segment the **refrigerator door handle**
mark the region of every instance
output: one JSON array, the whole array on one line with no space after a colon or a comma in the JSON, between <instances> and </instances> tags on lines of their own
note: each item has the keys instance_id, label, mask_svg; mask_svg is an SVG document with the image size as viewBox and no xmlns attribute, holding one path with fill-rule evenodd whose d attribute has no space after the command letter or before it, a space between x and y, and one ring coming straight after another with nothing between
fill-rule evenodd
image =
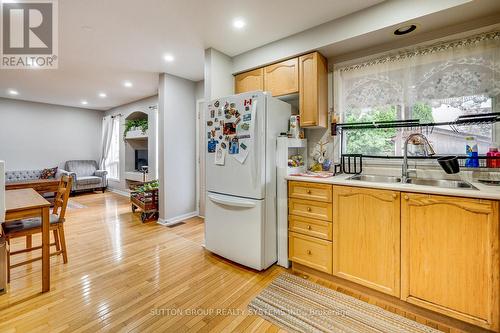
<instances>
[{"instance_id":1,"label":"refrigerator door handle","mask_svg":"<svg viewBox=\"0 0 500 333\"><path fill-rule=\"evenodd\" d=\"M254 202L239 198L235 198L233 197L229 199L229 198L214 194L209 194L208 197L210 200L216 203L228 206L230 206L248 208L253 208L257 205Z\"/></svg>"},{"instance_id":2,"label":"refrigerator door handle","mask_svg":"<svg viewBox=\"0 0 500 333\"><path fill-rule=\"evenodd\" d=\"M257 149L258 127L258 123L256 115L257 105L258 100L254 100L254 102L252 106L252 119L254 128L253 131L253 156L252 177L252 181L254 186L256 185L257 177L257 170L258 166L257 162L258 154Z\"/></svg>"}]
</instances>

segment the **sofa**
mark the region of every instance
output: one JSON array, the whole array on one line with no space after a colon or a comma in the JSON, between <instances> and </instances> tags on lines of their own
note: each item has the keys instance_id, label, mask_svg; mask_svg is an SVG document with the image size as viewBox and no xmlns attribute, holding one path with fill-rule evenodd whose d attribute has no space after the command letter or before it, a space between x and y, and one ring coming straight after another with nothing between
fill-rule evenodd
<instances>
[{"instance_id":1,"label":"sofa","mask_svg":"<svg viewBox=\"0 0 500 333\"><path fill-rule=\"evenodd\" d=\"M73 178L72 192L84 190L91 190L100 189L104 193L107 187L107 170L99 170L97 162L93 160L71 160L66 162L64 170L61 170L61 173L66 174Z\"/></svg>"},{"instance_id":2,"label":"sofa","mask_svg":"<svg viewBox=\"0 0 500 333\"><path fill-rule=\"evenodd\" d=\"M7 184L11 183L27 181L41 179L42 169L38 170L30 170L10 171L6 171L5 174L5 183ZM54 178L58 179L60 178L62 173L65 170L61 170L59 168Z\"/></svg>"}]
</instances>

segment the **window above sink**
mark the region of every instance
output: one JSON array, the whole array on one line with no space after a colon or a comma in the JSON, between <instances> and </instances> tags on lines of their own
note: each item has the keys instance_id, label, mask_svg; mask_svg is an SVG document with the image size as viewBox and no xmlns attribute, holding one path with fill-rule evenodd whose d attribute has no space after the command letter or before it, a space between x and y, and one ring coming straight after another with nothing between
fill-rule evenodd
<instances>
[{"instance_id":1,"label":"window above sink","mask_svg":"<svg viewBox=\"0 0 500 333\"><path fill-rule=\"evenodd\" d=\"M497 79L500 74L500 46L499 33L495 32L471 37L464 40L435 44L425 47L391 54L359 64L337 67L334 74L335 82L336 109L340 114L341 123L349 123L418 119L420 124L453 121L459 116L491 113L499 110L500 84ZM342 153L353 153L376 156L402 156L404 137L420 128L400 128L349 130L343 134ZM425 133L439 154L444 155L449 154L460 155L465 153L465 136L474 136L478 144L479 154L485 154L489 147L496 144L496 125L491 123L461 126L458 131L450 126L435 126L430 132ZM419 156L418 148L412 154Z\"/></svg>"}]
</instances>

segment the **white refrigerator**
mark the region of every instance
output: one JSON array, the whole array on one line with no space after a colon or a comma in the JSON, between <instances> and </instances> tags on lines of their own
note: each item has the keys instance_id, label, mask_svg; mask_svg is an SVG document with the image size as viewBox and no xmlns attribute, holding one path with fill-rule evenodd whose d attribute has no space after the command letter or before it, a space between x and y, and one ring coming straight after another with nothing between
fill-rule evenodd
<instances>
[{"instance_id":1,"label":"white refrigerator","mask_svg":"<svg viewBox=\"0 0 500 333\"><path fill-rule=\"evenodd\" d=\"M277 261L276 174L276 147L279 134L288 130L288 123L291 113L291 106L265 92L250 92L218 99L209 103L206 112L206 182L205 245L206 249L232 261L257 270L264 270Z\"/></svg>"}]
</instances>

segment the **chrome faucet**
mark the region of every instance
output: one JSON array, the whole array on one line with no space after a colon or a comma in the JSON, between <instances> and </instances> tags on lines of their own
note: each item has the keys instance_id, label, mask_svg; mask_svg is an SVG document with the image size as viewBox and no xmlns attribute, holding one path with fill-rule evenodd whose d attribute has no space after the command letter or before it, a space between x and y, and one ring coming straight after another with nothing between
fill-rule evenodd
<instances>
[{"instance_id":1,"label":"chrome faucet","mask_svg":"<svg viewBox=\"0 0 500 333\"><path fill-rule=\"evenodd\" d=\"M435 155L435 152L432 146L424 135L420 133L414 133L409 135L405 141L404 148L404 156L402 168L402 183L406 183L409 178L408 159L408 145L411 140L415 138L418 138L422 140L424 144L424 149L426 156L430 156Z\"/></svg>"}]
</instances>

